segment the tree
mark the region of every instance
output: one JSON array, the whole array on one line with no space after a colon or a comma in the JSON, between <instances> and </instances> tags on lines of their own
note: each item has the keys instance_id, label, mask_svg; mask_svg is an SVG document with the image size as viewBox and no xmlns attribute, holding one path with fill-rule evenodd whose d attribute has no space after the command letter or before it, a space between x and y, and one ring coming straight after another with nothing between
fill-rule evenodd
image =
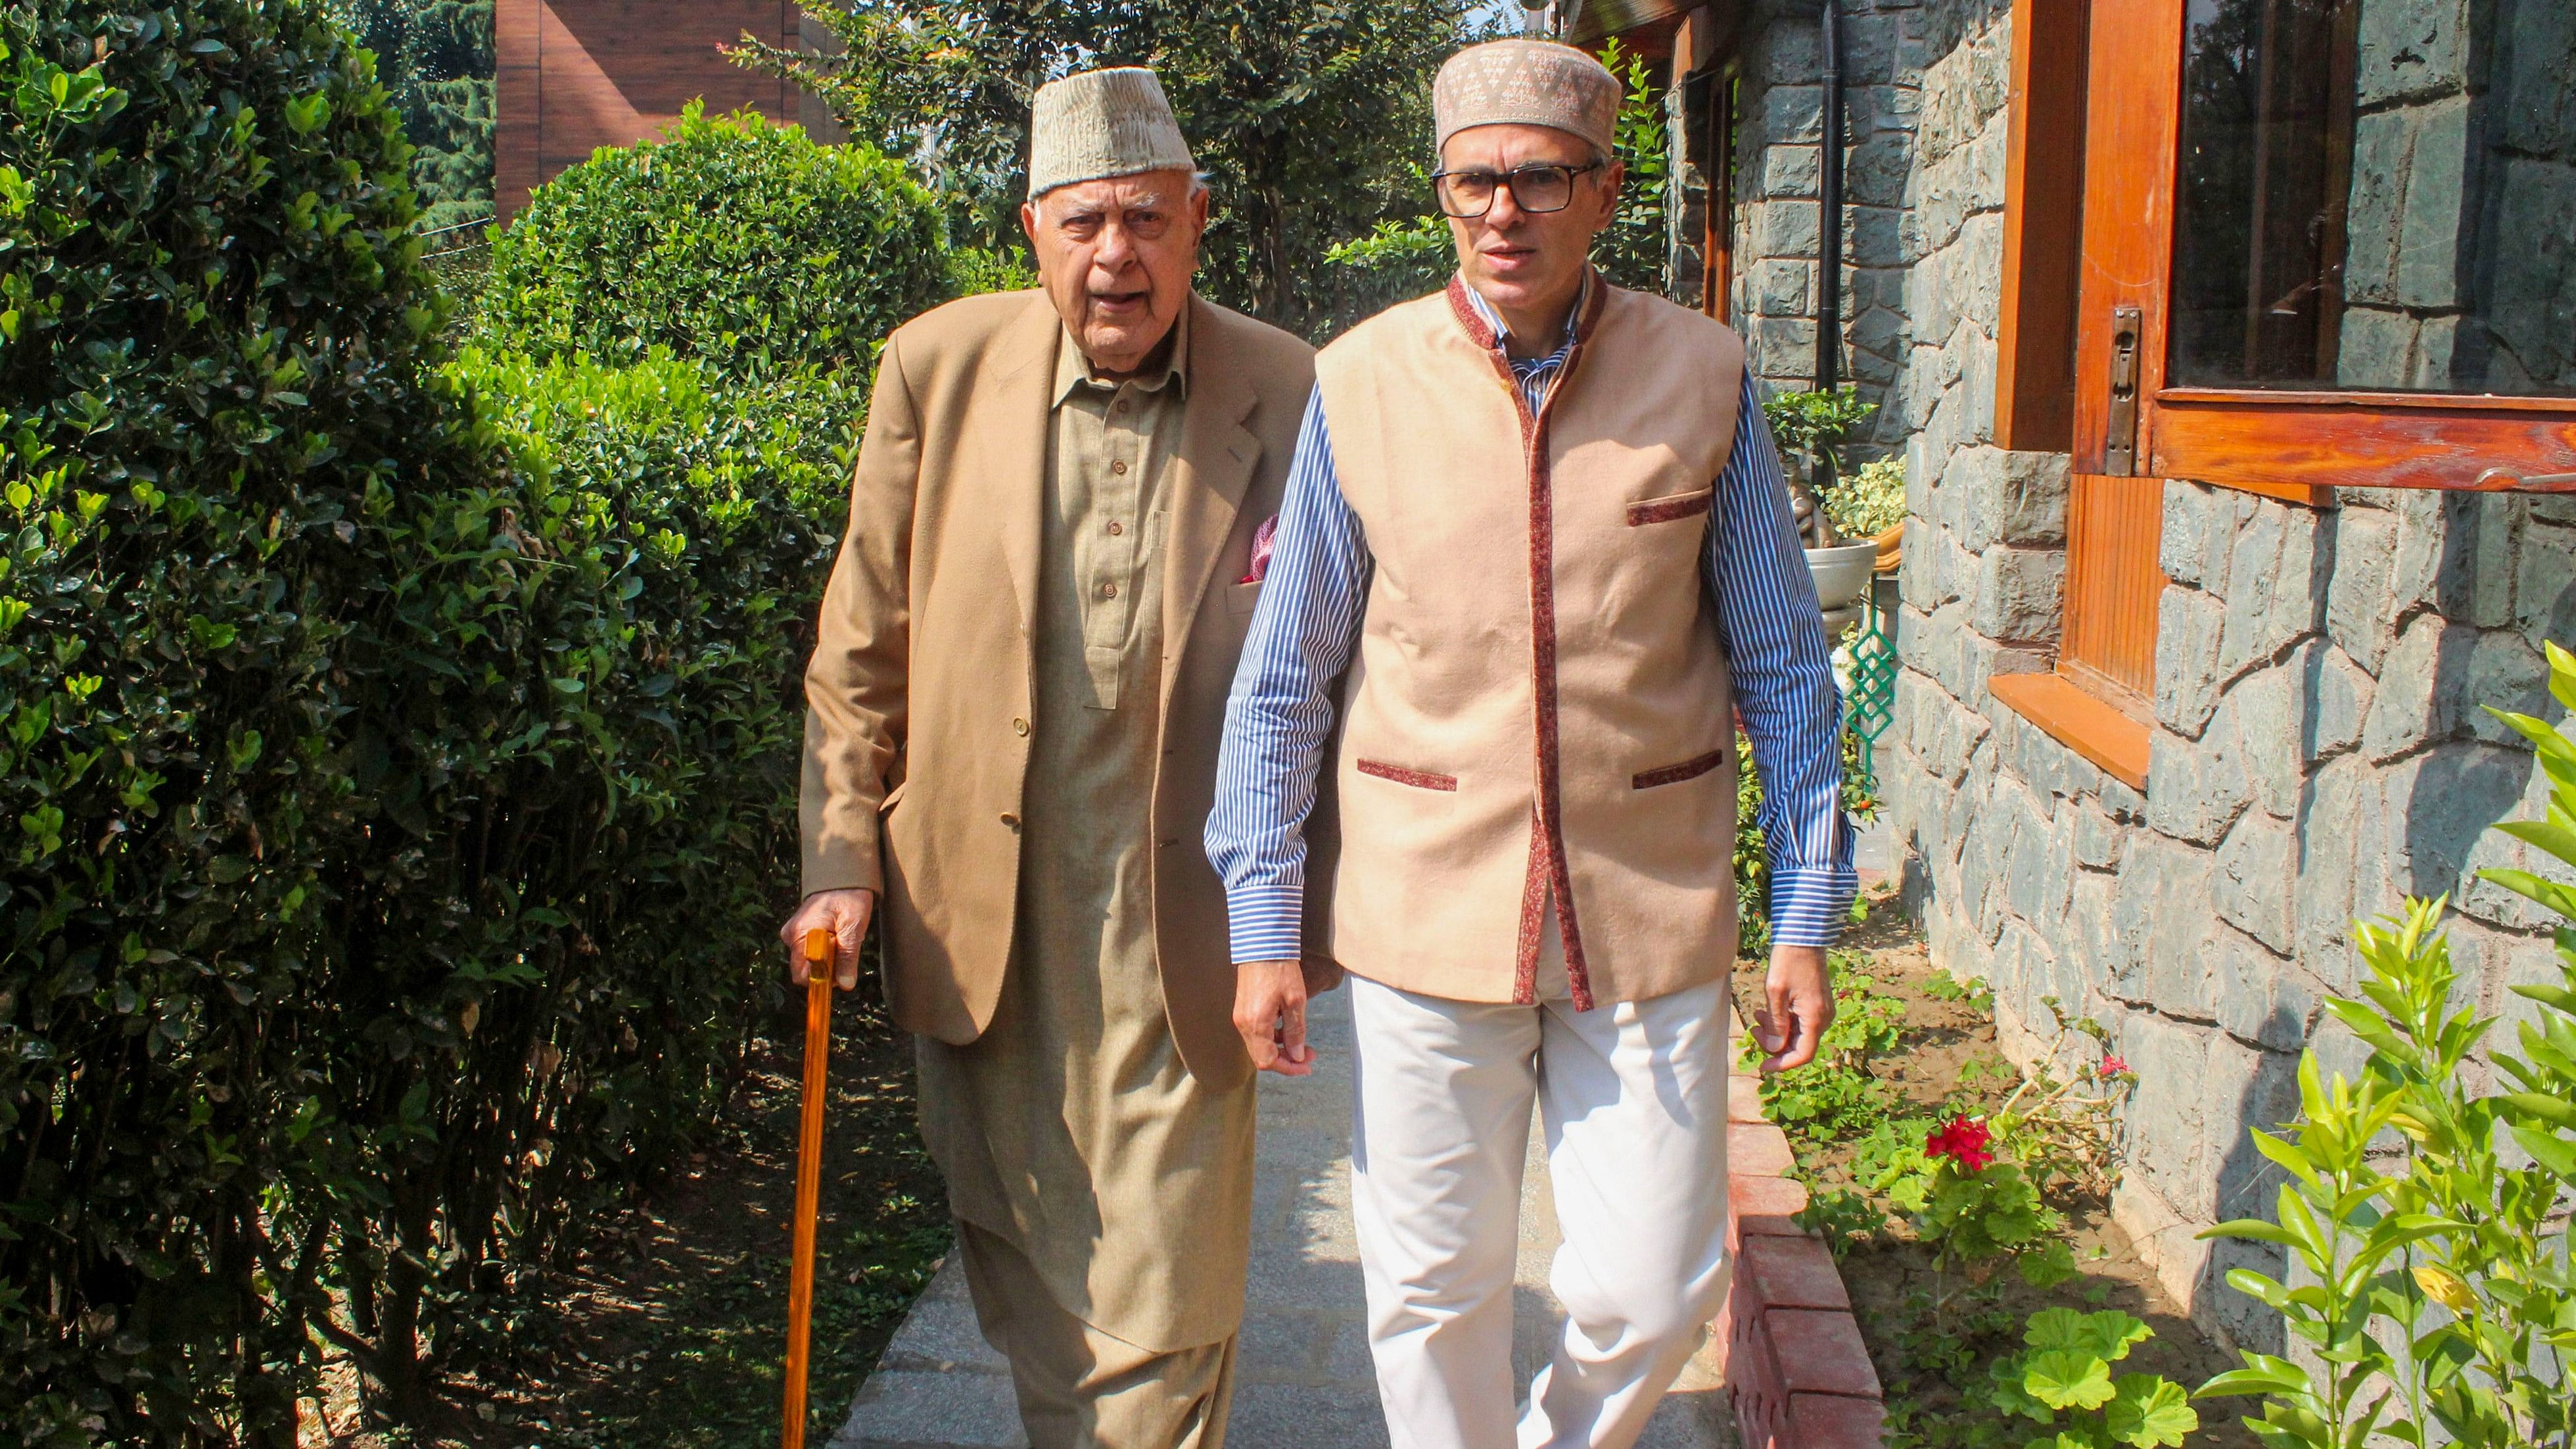
<instances>
[{"instance_id":1,"label":"tree","mask_svg":"<svg viewBox=\"0 0 2576 1449\"><path fill-rule=\"evenodd\" d=\"M387 89L407 137L418 149L412 161L412 178L426 230L470 222L493 212L495 43L493 0L339 0L339 18L376 57L378 79Z\"/></svg>"},{"instance_id":2,"label":"tree","mask_svg":"<svg viewBox=\"0 0 2576 1449\"><path fill-rule=\"evenodd\" d=\"M851 0L808 7L846 46L833 56L783 50L747 37L736 62L796 81L825 99L852 134L913 159L933 185L955 198L963 228L989 246L1017 234L1013 211L1025 192L1029 97L1040 84L1078 68L1137 63L1157 70L1214 195L1214 219L1203 256L1202 287L1211 297L1293 330L1310 330L1331 314L1348 275L1323 260L1329 244L1421 210L1429 131L1429 81L1439 62L1467 36L1464 0L1221 0L1198 4L1132 0L1071 7L1042 0Z\"/></svg>"}]
</instances>

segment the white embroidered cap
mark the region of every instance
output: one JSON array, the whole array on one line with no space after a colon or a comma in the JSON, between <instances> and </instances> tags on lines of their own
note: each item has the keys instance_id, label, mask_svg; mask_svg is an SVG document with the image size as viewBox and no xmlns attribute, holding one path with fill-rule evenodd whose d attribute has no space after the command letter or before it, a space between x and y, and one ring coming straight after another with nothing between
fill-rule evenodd
<instances>
[{"instance_id":1,"label":"white embroidered cap","mask_svg":"<svg viewBox=\"0 0 2576 1449\"><path fill-rule=\"evenodd\" d=\"M1195 170L1194 160L1155 72L1143 67L1119 67L1072 74L1044 85L1034 94L1028 192L1032 198L1066 184L1165 169Z\"/></svg>"}]
</instances>

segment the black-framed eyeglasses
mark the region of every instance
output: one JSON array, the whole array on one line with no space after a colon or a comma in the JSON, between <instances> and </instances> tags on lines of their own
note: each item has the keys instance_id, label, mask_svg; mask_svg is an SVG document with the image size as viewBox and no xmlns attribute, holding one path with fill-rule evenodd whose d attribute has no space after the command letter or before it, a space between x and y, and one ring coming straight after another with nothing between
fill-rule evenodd
<instances>
[{"instance_id":1,"label":"black-framed eyeglasses","mask_svg":"<svg viewBox=\"0 0 2576 1449\"><path fill-rule=\"evenodd\" d=\"M1579 166L1534 164L1517 167L1506 173L1483 170L1434 171L1432 180L1438 204L1445 215L1462 219L1480 218L1490 210L1497 190L1508 187L1521 211L1536 214L1559 212L1571 204L1575 177L1603 168L1599 160Z\"/></svg>"}]
</instances>

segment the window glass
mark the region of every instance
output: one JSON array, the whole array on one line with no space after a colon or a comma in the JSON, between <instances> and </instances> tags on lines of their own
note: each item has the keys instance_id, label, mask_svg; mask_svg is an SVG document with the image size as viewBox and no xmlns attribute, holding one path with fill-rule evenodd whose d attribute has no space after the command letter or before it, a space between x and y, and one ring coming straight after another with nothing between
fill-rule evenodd
<instances>
[{"instance_id":1,"label":"window glass","mask_svg":"<svg viewBox=\"0 0 2576 1449\"><path fill-rule=\"evenodd\" d=\"M2576 396L2576 4L2568 0L2190 0L2186 27L2168 380L2176 384Z\"/></svg>"}]
</instances>

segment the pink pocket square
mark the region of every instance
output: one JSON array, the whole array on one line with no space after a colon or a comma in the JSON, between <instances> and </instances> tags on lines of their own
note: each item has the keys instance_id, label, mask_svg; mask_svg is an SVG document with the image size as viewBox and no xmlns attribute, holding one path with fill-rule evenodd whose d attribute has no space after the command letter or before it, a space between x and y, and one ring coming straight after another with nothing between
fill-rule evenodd
<instances>
[{"instance_id":1,"label":"pink pocket square","mask_svg":"<svg viewBox=\"0 0 2576 1449\"><path fill-rule=\"evenodd\" d=\"M1273 552L1279 517L1274 514L1257 527L1252 542L1248 573L1238 583L1253 584L1263 581Z\"/></svg>"}]
</instances>

